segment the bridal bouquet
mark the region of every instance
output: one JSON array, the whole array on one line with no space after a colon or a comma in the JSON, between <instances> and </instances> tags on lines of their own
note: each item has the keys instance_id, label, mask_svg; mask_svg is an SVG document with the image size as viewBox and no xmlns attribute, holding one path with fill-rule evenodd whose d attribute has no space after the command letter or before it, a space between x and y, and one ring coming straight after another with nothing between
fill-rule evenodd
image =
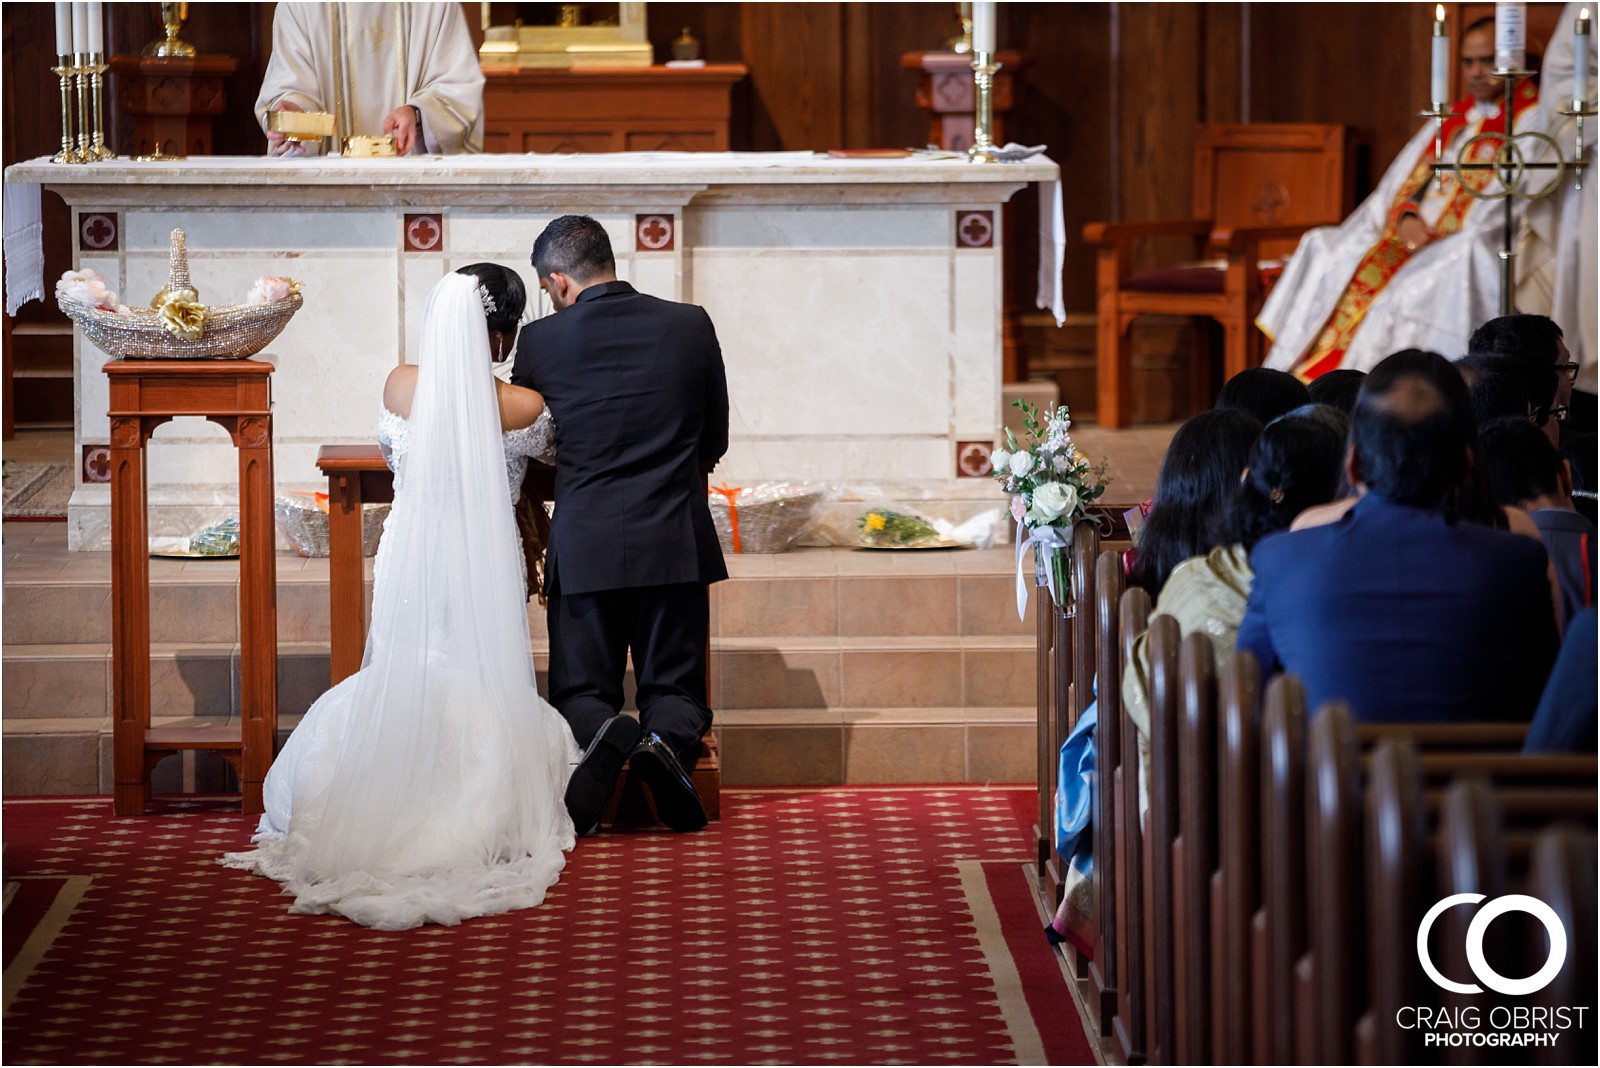
<instances>
[{"instance_id":1,"label":"bridal bouquet","mask_svg":"<svg viewBox=\"0 0 1600 1068\"><path fill-rule=\"evenodd\" d=\"M1023 415L1026 444L1021 443L1008 427L1005 431L1005 446L992 452L992 475L1011 496L1011 513L1017 524L1018 597L1019 617L1025 611L1026 589L1021 573L1022 552L1031 545L1034 550L1037 585L1047 585L1058 606L1070 603L1070 551L1072 526L1087 513L1088 506L1102 496L1108 483L1105 460L1095 465L1074 444L1069 433L1071 422L1066 404L1040 411L1031 402L1019 399L1012 403Z\"/></svg>"}]
</instances>

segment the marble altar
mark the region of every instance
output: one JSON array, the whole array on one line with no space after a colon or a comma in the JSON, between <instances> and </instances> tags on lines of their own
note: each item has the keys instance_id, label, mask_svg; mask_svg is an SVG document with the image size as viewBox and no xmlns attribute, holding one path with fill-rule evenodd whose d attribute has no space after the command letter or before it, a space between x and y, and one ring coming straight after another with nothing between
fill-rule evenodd
<instances>
[{"instance_id":1,"label":"marble altar","mask_svg":"<svg viewBox=\"0 0 1600 1068\"><path fill-rule=\"evenodd\" d=\"M647 293L705 305L717 327L729 375L732 447L713 478L735 485L775 478L893 485L923 500L995 504L999 496L987 479L958 479L959 455L973 443L992 443L1001 420L1001 211L1026 184L1055 181L1058 167L1043 156L1018 164L973 165L951 158L837 159L814 153L619 153L601 155L488 155L444 158L279 160L220 157L153 163L117 160L78 167L35 160L8 168L6 182L38 183L62 195L72 211L75 267L95 269L130 305L147 301L166 282L168 233L179 225L187 231L192 275L204 302L238 303L261 274L287 275L304 283L305 306L272 346L276 469L279 489L315 490L321 483L314 461L319 446L372 441L382 379L395 364L415 357L424 298L441 274L478 259L506 263L533 283L528 257L534 238L551 218L570 211L591 214L603 221L615 247L619 275ZM151 533L184 533L234 507L235 455L222 429L188 418L161 427L148 448ZM76 443L80 454L108 442L106 354L75 338ZM109 485L86 480L81 469L69 509L69 546L102 550L109 546ZM531 314L551 311L540 293Z\"/></svg>"}]
</instances>

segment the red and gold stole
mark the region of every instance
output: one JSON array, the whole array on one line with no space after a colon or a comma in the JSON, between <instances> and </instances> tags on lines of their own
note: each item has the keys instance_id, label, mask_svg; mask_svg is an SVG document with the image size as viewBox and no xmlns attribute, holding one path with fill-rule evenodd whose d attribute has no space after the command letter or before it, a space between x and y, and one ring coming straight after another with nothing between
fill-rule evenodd
<instances>
[{"instance_id":1,"label":"red and gold stole","mask_svg":"<svg viewBox=\"0 0 1600 1068\"><path fill-rule=\"evenodd\" d=\"M1378 242L1365 254L1330 317L1312 345L1292 370L1306 382L1340 366L1347 348L1372 303L1413 254L1398 236L1399 223L1406 213L1418 213L1417 200L1434 176L1430 166L1435 162L1434 142L1430 139L1392 204ZM1443 173L1444 206L1432 229L1436 240L1458 232L1474 200L1473 192L1486 190L1495 177L1491 170L1464 170L1459 181L1454 171ZM1457 103L1444 123L1442 141L1447 147L1467 126L1465 112L1474 105L1470 97ZM1487 138L1474 144L1462 162L1483 163L1493 161L1501 142ZM1514 102L1514 123L1537 99L1537 89L1527 81L1518 84ZM1469 133L1476 135L1484 126L1482 120Z\"/></svg>"}]
</instances>

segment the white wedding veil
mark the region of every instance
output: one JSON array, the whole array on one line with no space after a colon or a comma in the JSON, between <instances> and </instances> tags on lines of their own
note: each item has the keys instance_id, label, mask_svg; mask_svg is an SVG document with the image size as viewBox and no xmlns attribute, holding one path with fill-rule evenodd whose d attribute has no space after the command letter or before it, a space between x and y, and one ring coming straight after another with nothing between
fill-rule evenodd
<instances>
[{"instance_id":1,"label":"white wedding veil","mask_svg":"<svg viewBox=\"0 0 1600 1068\"><path fill-rule=\"evenodd\" d=\"M299 911L338 911L370 926L405 927L536 905L559 872L574 835L562 798L573 748L566 723L536 694L524 595L523 560L512 508L484 311L475 277L450 273L433 290L426 306L406 453L377 558L371 620L362 670L318 701L328 705L308 749L295 757L292 811L285 839L263 842L255 869L285 881Z\"/></svg>"}]
</instances>

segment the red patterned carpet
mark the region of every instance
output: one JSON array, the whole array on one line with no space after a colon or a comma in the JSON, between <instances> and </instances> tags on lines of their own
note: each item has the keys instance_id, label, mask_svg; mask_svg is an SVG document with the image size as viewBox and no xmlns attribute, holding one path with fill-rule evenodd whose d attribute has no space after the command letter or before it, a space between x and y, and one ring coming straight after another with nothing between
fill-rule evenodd
<instances>
[{"instance_id":1,"label":"red patterned carpet","mask_svg":"<svg viewBox=\"0 0 1600 1068\"><path fill-rule=\"evenodd\" d=\"M5 803L4 1052L6 1063L831 1063L916 1064L1093 1063L1060 967L1044 942L1025 874L1033 788L938 786L724 791L722 820L700 834L632 833L583 840L543 907L449 927L375 933L334 917L291 916L274 883L215 864L217 854L245 846L254 821L213 800L172 801L147 818L115 819L106 799L36 799Z\"/></svg>"}]
</instances>

